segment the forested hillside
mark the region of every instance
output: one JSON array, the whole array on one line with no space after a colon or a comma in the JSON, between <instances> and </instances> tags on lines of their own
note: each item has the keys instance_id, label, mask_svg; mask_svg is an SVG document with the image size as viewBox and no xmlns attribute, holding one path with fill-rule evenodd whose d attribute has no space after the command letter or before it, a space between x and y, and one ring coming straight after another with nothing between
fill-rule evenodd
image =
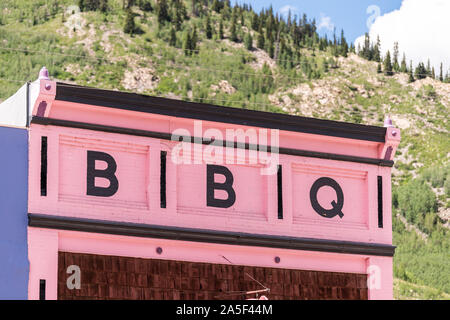
<instances>
[{"instance_id":1,"label":"forested hillside","mask_svg":"<svg viewBox=\"0 0 450 320\"><path fill-rule=\"evenodd\" d=\"M8 0L0 2L0 101L11 95L26 81L36 79L39 69L45 65L54 79L88 86L134 92L213 104L382 126L385 115L390 115L395 125L402 130L402 142L395 158L396 162L393 172L393 212L394 244L398 247L394 258L395 298L450 298L450 188L449 139L450 79L447 70L435 70L425 61L413 65L408 59L408 53L399 53L397 46L385 54L379 51L379 41L367 37L363 47L357 48L345 38L345 31L338 30L330 39L318 36L314 19L291 15L282 18L269 8L257 13L248 5L234 6L229 1L135 0L66 0L62 1L42 0Z\"/></svg>"}]
</instances>

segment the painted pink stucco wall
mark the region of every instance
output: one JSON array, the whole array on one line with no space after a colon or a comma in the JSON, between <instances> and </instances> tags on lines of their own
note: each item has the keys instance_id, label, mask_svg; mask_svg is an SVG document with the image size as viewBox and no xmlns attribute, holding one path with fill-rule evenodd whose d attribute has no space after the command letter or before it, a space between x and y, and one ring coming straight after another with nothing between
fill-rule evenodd
<instances>
[{"instance_id":1,"label":"painted pink stucco wall","mask_svg":"<svg viewBox=\"0 0 450 320\"><path fill-rule=\"evenodd\" d=\"M260 175L261 164L223 164L233 173L236 202L230 209L206 207L206 164L176 164L171 161L171 152L178 142L120 134L32 124L30 129L29 172L29 212L62 216L148 224L261 234L388 244L392 244L391 207L391 185L390 168L358 163L285 155L280 155L279 162L283 168L283 220L277 219L277 175ZM47 298L56 299L57 251L65 251L222 263L221 253L234 262L232 263L298 269L366 273L375 273L369 293L370 299L392 299L392 258L224 245L100 235L56 230L47 230L28 227L30 269L29 298L37 298L39 279L47 279ZM49 102L44 116L59 119L169 133L178 128L186 129L194 135L194 120L142 113L52 100L52 94L47 91L40 94L33 114L41 100ZM396 148L400 138L397 129L387 128L386 144L301 133L280 132L279 145L283 147L364 157L381 158L389 145ZM114 157L118 168L116 174L120 185L117 193L107 198L86 195L86 155L88 150L104 152ZM331 177L341 185L344 193L343 218L322 218L311 208L309 191L314 181L323 176ZM40 196L40 164L42 135L48 138L48 188L46 197ZM167 208L160 208L160 153L167 150ZM377 176L383 176L383 228L378 228L377 189ZM220 123L202 122L203 130L214 128L225 134L226 129L249 129L249 127ZM319 193L319 202L325 207L336 198L335 192L324 187ZM164 256L155 256L155 246L164 246ZM280 265L273 262L275 251L282 259ZM197 145L198 151L208 147ZM106 182L99 179L98 186Z\"/></svg>"},{"instance_id":2,"label":"painted pink stucco wall","mask_svg":"<svg viewBox=\"0 0 450 320\"><path fill-rule=\"evenodd\" d=\"M58 251L104 255L127 256L150 259L160 259L215 263L223 264L228 262L221 256L224 256L235 265L243 265L292 269L337 272L359 273L368 275L369 299L392 299L392 258L367 256L279 249L226 245L168 240L106 235L80 232L44 229L29 227L28 232L30 268L29 299L39 299L39 279L46 279L46 299L57 300ZM156 253L157 246L163 249L161 254ZM275 263L274 256L280 257L280 263Z\"/></svg>"}]
</instances>

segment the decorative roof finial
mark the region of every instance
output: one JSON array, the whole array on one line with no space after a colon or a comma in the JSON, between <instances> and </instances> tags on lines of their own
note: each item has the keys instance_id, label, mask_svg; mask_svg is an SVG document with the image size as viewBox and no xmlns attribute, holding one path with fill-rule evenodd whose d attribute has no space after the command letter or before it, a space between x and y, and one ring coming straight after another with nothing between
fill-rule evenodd
<instances>
[{"instance_id":1,"label":"decorative roof finial","mask_svg":"<svg viewBox=\"0 0 450 320\"><path fill-rule=\"evenodd\" d=\"M388 114L385 118L384 123L384 127L388 128L390 127L394 127L391 119Z\"/></svg>"},{"instance_id":2,"label":"decorative roof finial","mask_svg":"<svg viewBox=\"0 0 450 320\"><path fill-rule=\"evenodd\" d=\"M49 75L49 73L46 67L44 65L40 70L38 79L41 80L50 80Z\"/></svg>"}]
</instances>

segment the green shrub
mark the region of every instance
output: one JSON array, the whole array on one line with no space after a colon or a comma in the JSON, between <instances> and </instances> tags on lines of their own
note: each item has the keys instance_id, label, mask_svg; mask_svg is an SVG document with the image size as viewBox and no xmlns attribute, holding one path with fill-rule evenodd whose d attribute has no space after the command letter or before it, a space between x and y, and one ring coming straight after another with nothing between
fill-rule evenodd
<instances>
[{"instance_id":1,"label":"green shrub","mask_svg":"<svg viewBox=\"0 0 450 320\"><path fill-rule=\"evenodd\" d=\"M414 179L401 186L397 189L398 197L398 207L401 213L406 217L409 222L414 223L424 216L428 212L437 212L437 202L435 194L427 184L418 179Z\"/></svg>"}]
</instances>

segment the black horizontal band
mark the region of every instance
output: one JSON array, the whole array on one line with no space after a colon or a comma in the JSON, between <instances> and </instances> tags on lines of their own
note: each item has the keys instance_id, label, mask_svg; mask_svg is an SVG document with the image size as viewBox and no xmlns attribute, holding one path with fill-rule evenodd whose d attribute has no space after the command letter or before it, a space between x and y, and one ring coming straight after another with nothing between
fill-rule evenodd
<instances>
[{"instance_id":1,"label":"black horizontal band","mask_svg":"<svg viewBox=\"0 0 450 320\"><path fill-rule=\"evenodd\" d=\"M257 150L262 150L282 154L290 155L325 159L361 163L381 166L392 167L394 163L392 160L388 160L337 154L312 151L280 147L278 150L271 150L271 146L252 145L247 143L242 145L236 142L229 144L225 141L214 141L215 145L221 145L225 147L231 145L235 148L239 148ZM83 129L105 132L131 135L148 137L167 140L172 140L172 135L169 133L150 131L128 128L110 126L65 120L33 116L31 123L43 125L50 125ZM212 140L205 140L201 138L193 137L185 137L193 143L211 144Z\"/></svg>"},{"instance_id":2,"label":"black horizontal band","mask_svg":"<svg viewBox=\"0 0 450 320\"><path fill-rule=\"evenodd\" d=\"M384 244L380 244L332 240L266 235L198 229L140 224L88 219L74 218L28 213L28 226L33 227L77 231L138 237L154 238L186 241L260 247L326 252L378 256L386 256L393 257L395 250L395 246Z\"/></svg>"},{"instance_id":3,"label":"black horizontal band","mask_svg":"<svg viewBox=\"0 0 450 320\"><path fill-rule=\"evenodd\" d=\"M191 102L124 92L100 89L61 83L57 83L56 90L56 100L99 106L141 112L193 119L267 128L345 138L381 142L385 142L386 128L381 127L334 121L267 112L220 106L202 103Z\"/></svg>"}]
</instances>

